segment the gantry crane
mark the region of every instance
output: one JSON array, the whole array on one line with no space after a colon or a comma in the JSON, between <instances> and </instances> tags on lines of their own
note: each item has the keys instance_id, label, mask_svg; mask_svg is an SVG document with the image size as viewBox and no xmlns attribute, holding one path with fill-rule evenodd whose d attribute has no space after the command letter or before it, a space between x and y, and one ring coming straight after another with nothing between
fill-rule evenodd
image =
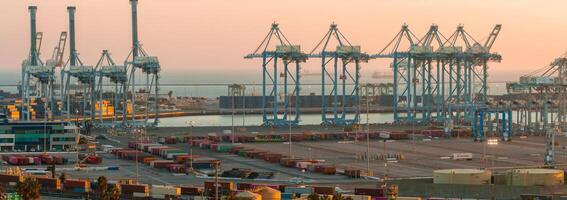
<instances>
[{"instance_id":1,"label":"gantry crane","mask_svg":"<svg viewBox=\"0 0 567 200\"><path fill-rule=\"evenodd\" d=\"M321 59L321 100L321 114L323 126L343 126L357 124L360 119L360 110L359 106L360 96L360 63L366 63L370 59L369 55L361 51L361 47L357 45L352 45L344 35L339 30L336 24L332 23L329 29L319 43L313 49L309 54L309 58L317 58ZM332 87L330 92L326 87L327 81L331 81ZM329 45L332 41L337 45L335 49L329 49ZM328 110L329 106L332 110Z\"/></svg>"},{"instance_id":2,"label":"gantry crane","mask_svg":"<svg viewBox=\"0 0 567 200\"><path fill-rule=\"evenodd\" d=\"M91 118L89 119L93 123L95 115L95 93L95 71L94 66L84 65L80 58L76 48L75 31L75 16L76 8L70 5L67 9L69 16L69 42L70 46L69 59L66 65L61 70L61 87L62 110L63 110L62 114L66 114L67 119L71 119L72 114L83 119ZM72 78L76 79L78 84L74 85L70 84ZM71 91L74 91L74 96L71 96Z\"/></svg>"},{"instance_id":3,"label":"gantry crane","mask_svg":"<svg viewBox=\"0 0 567 200\"><path fill-rule=\"evenodd\" d=\"M474 110L479 106L480 101L485 101L485 97L475 99L472 84L480 81L482 94L475 96L486 96L486 62L491 61L500 61L500 55L489 52L500 30L501 25L496 25L485 45L481 45L468 34L460 24L457 29L448 39L438 31L438 26L433 24L425 35L419 39L409 29L405 23L391 42L377 54L371 56L375 58L393 58L392 66L394 75L393 103L394 121L404 123L452 123L456 121L457 123L472 122ZM479 65L484 66L479 74L474 67ZM421 118L417 117L417 113L421 113ZM463 120L462 116L467 116Z\"/></svg>"},{"instance_id":4,"label":"gantry crane","mask_svg":"<svg viewBox=\"0 0 567 200\"><path fill-rule=\"evenodd\" d=\"M565 111L566 111L564 98L567 87L567 53L553 60L550 64L525 75L521 76L519 82L507 83L508 92L514 94L521 95L520 99L516 97L514 109L518 110L518 123L521 130L531 133L542 134L547 133L548 129L554 127L558 127L565 131L567 121Z\"/></svg>"},{"instance_id":5,"label":"gantry crane","mask_svg":"<svg viewBox=\"0 0 567 200\"><path fill-rule=\"evenodd\" d=\"M46 112L51 111L53 115L55 111L55 99L54 88L55 84L54 67L46 66L40 58L41 45L43 36L43 34L37 32L36 25L36 20L37 6L29 6L28 8L30 15L30 42L30 52L28 58L22 63L22 72L20 94L21 98L21 120L31 120L32 116L32 106L31 102L37 100L38 96L43 101L48 103L49 107L44 109Z\"/></svg>"},{"instance_id":6,"label":"gantry crane","mask_svg":"<svg viewBox=\"0 0 567 200\"><path fill-rule=\"evenodd\" d=\"M270 30L262 42L253 53L246 55L245 58L249 59L258 58L262 58L262 105L263 125L272 127L297 126L300 119L300 104L301 106L300 97L300 63L307 61L307 55L300 51L300 45L292 45L281 31L278 23L273 23ZM275 40L275 49L270 49L272 40ZM283 95L279 93L279 87L283 87ZM293 107L295 112L290 111Z\"/></svg>"},{"instance_id":7,"label":"gantry crane","mask_svg":"<svg viewBox=\"0 0 567 200\"><path fill-rule=\"evenodd\" d=\"M96 93L98 96L98 106L97 119L94 126L107 128L116 127L125 127L129 105L127 99L127 84L128 78L126 66L122 65L117 65L111 57L108 50L103 50L102 54L96 66L97 72L98 82L96 85ZM105 110L112 115L112 120L110 123L104 121L105 113L104 114L105 108L104 102L111 102L113 110L112 112ZM110 83L114 86L111 94L106 94L103 80L104 78L108 79ZM121 120L117 119L121 115Z\"/></svg>"},{"instance_id":8,"label":"gantry crane","mask_svg":"<svg viewBox=\"0 0 567 200\"><path fill-rule=\"evenodd\" d=\"M129 71L129 79L127 83L127 87L131 87L131 99L132 109L131 120L128 124L128 126L142 127L151 126L157 126L159 119L159 79L161 67L158 58L154 56L151 56L144 51L138 39L137 8L138 0L130 0L132 16L132 48L128 56L125 60L125 66L127 66L127 71ZM136 97L139 94L142 99L141 101L145 103L145 114L143 123L138 122L136 119L136 110L137 112ZM141 69L142 75L145 75L145 81L144 88L140 92L136 91L136 69ZM152 114L155 120L151 123L149 122L150 112L153 108Z\"/></svg>"}]
</instances>

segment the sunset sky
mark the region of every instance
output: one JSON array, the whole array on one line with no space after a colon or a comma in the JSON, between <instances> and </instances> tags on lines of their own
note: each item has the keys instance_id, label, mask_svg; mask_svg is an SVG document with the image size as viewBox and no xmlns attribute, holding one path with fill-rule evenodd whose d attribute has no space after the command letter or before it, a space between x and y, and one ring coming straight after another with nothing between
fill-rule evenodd
<instances>
[{"instance_id":1,"label":"sunset sky","mask_svg":"<svg viewBox=\"0 0 567 200\"><path fill-rule=\"evenodd\" d=\"M268 31L271 22L277 21L286 35L293 43L300 44L305 51L312 49L326 32L330 23L335 22L352 43L361 45L364 52L376 53L386 45L398 31L403 23L407 23L416 35L422 36L432 23L438 24L444 35L449 36L458 24L464 24L466 30L478 40L485 39L495 24L503 24L502 31L492 50L503 55L503 61L490 67L490 81L514 80L521 75L546 65L567 50L567 11L567 1L561 0L407 0L140 0L139 12L140 39L148 53L159 57L162 65L164 76L187 76L191 83L190 77L241 74L260 77L260 60L243 60L244 55L253 51ZM29 45L29 17L27 6L38 5L38 30L44 32L43 60L50 57L61 31L67 31L67 5L77 5L77 45L82 61L93 66L104 48L110 50L117 61L123 61L131 46L130 11L128 0L0 0L0 71L4 76L13 74L19 76L21 61L27 56ZM386 72L389 61L383 59L363 65L363 74L378 71ZM313 60L304 66L310 72L320 71L318 60Z\"/></svg>"}]
</instances>

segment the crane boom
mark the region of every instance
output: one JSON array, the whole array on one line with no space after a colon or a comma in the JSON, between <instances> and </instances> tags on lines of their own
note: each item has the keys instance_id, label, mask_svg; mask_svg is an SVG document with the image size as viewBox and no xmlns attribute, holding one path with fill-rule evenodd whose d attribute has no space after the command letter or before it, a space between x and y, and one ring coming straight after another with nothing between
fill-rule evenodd
<instances>
[{"instance_id":1,"label":"crane boom","mask_svg":"<svg viewBox=\"0 0 567 200\"><path fill-rule=\"evenodd\" d=\"M502 24L497 24L493 29L489 36L489 37L486 41L484 45L484 46L485 49L488 53L494 43L497 37L498 36L501 29Z\"/></svg>"},{"instance_id":2,"label":"crane boom","mask_svg":"<svg viewBox=\"0 0 567 200\"><path fill-rule=\"evenodd\" d=\"M63 57L66 45L67 37L67 32L63 31L65 32L61 32L59 41L57 47L55 47L53 58L56 62L56 67L60 67L63 66L64 62L63 61Z\"/></svg>"},{"instance_id":3,"label":"crane boom","mask_svg":"<svg viewBox=\"0 0 567 200\"><path fill-rule=\"evenodd\" d=\"M40 53L41 51L43 36L43 32L37 32L36 37L36 43L37 45L36 48L39 55L39 51Z\"/></svg>"}]
</instances>

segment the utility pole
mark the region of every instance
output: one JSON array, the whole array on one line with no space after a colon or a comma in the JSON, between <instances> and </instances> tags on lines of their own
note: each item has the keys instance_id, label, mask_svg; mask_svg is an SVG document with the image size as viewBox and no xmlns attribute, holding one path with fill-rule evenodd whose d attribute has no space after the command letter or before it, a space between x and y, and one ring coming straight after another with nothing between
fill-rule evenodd
<instances>
[{"instance_id":1,"label":"utility pole","mask_svg":"<svg viewBox=\"0 0 567 200\"><path fill-rule=\"evenodd\" d=\"M366 129L367 135L366 133L367 145L366 153L367 167L367 174L368 176L372 176L373 174L370 168L370 133L369 114L369 87L365 87L366 105Z\"/></svg>"},{"instance_id":2,"label":"utility pole","mask_svg":"<svg viewBox=\"0 0 567 200\"><path fill-rule=\"evenodd\" d=\"M288 107L287 122L289 126L289 157L292 158L293 158L292 151L292 131L291 114L292 111L291 106L291 94L287 94L288 96L288 105L289 103Z\"/></svg>"},{"instance_id":3,"label":"utility pole","mask_svg":"<svg viewBox=\"0 0 567 200\"><path fill-rule=\"evenodd\" d=\"M219 161L216 161L212 164L214 164L215 172L215 200L219 200L219 175L218 173L219 163L220 165Z\"/></svg>"}]
</instances>

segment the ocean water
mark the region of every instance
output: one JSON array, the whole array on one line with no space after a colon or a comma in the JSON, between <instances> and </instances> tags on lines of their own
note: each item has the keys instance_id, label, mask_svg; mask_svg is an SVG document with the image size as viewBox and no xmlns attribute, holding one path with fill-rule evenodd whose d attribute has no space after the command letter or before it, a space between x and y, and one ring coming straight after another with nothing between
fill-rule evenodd
<instances>
[{"instance_id":1,"label":"ocean water","mask_svg":"<svg viewBox=\"0 0 567 200\"><path fill-rule=\"evenodd\" d=\"M158 121L160 121L159 126L164 127L172 127L187 126L186 121L193 121L196 123L194 125L198 127L207 126L224 126L228 127L232 126L234 119L234 126L241 126L243 125L248 126L258 126L262 124L262 115L256 114L254 115L235 115L234 118L230 115L212 115L194 116L190 116L167 118L163 118ZM393 113L369 113L369 123L385 123L393 121ZM321 114L302 114L301 116L300 123L305 125L320 124L321 122ZM366 122L366 114L361 114L361 122Z\"/></svg>"},{"instance_id":2,"label":"ocean water","mask_svg":"<svg viewBox=\"0 0 567 200\"><path fill-rule=\"evenodd\" d=\"M228 94L228 85L236 83L246 85L246 95L261 95L262 90L261 81L261 73L235 73L228 76L216 73L192 74L194 73L171 73L162 75L160 81L162 85L160 88L160 93L165 94L172 90L174 96L181 96L204 97L213 99ZM205 115L203 116L189 116L160 119L160 126L186 126L186 121L195 121L197 126L232 126L233 119L231 115ZM321 94L320 75L302 77L301 95L307 95L311 93ZM0 90L13 92L17 92L16 84L20 83L20 76L14 74L0 73ZM244 117L237 114L234 118L234 124L239 125L256 126L262 124L262 115L247 115ZM372 113L369 117L370 123L384 123L393 121L393 114L389 113ZM506 94L506 86L505 82L496 82L494 83L489 83L489 94L493 95ZM320 124L322 117L318 114L303 114L301 117L301 124ZM391 83L392 79L376 79L372 78L367 74L361 74L361 83ZM366 114L361 114L361 121L366 122ZM326 86L327 95L331 91L332 87ZM352 90L352 86L346 86L347 93ZM104 87L110 92L114 87ZM283 88L278 87L280 96ZM475 85L473 89L475 92L479 86ZM142 77L136 77L137 80L143 80ZM448 90L448 84L444 87ZM418 87L418 91L422 90ZM338 88L340 92L342 88Z\"/></svg>"},{"instance_id":3,"label":"ocean water","mask_svg":"<svg viewBox=\"0 0 567 200\"><path fill-rule=\"evenodd\" d=\"M246 95L261 95L262 91L261 82L261 72L251 72L233 73L229 75L218 73L188 73L165 73L161 75L160 82L162 85L160 88L160 93L165 94L172 90L174 96L186 96L214 98L228 94L228 85L236 83L246 85ZM300 89L302 95L307 95L311 93L321 94L321 87L320 85L321 79L320 75L306 75L301 78L302 85ZM0 73L0 90L13 92L17 92L17 85L20 81L20 77L19 73ZM506 93L506 84L503 82L497 82L493 83L489 83L489 95L497 95ZM361 84L368 83L390 83L393 81L387 78L381 79L376 79L367 74L361 74ZM331 91L332 87L328 84L326 87L327 94ZM283 88L279 86L278 93L283 96ZM347 85L347 93L352 92L352 87ZM142 76L135 78L142 83L143 81ZM114 87L105 87L110 92ZM475 85L474 88L480 88L479 85ZM418 91L422 90L418 86ZM445 89L448 90L448 84ZM342 88L338 88L340 92Z\"/></svg>"}]
</instances>

